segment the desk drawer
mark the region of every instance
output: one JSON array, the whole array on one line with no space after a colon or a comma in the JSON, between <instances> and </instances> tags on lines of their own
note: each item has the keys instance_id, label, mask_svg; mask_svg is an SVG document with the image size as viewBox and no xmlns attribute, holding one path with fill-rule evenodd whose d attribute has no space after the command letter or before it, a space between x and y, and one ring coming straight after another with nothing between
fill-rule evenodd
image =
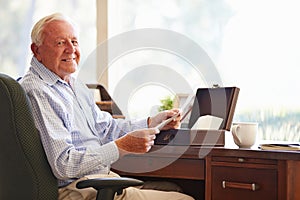
<instances>
[{"instance_id":1,"label":"desk drawer","mask_svg":"<svg viewBox=\"0 0 300 200\"><path fill-rule=\"evenodd\" d=\"M269 169L261 168L235 167L231 166L212 166L211 171L212 179L212 187L211 185L212 193L212 200L222 200L224 199L237 200L243 199L244 200L250 200L257 199L255 200L264 199L277 199L277 170L273 168Z\"/></svg>"},{"instance_id":2,"label":"desk drawer","mask_svg":"<svg viewBox=\"0 0 300 200\"><path fill-rule=\"evenodd\" d=\"M212 158L212 162L217 163L217 162L221 162L226 164L227 163L232 163L253 164L257 164L272 165L276 166L277 164L277 160L267 159L250 158L242 157L231 157L217 156L213 156Z\"/></svg>"},{"instance_id":3,"label":"desk drawer","mask_svg":"<svg viewBox=\"0 0 300 200\"><path fill-rule=\"evenodd\" d=\"M161 157L149 157L136 155L127 156L122 158L117 162L112 165L113 170L121 175L126 176L140 176L157 177L174 178L178 178L196 180L205 180L205 164L204 160L198 159L173 158Z\"/></svg>"}]
</instances>

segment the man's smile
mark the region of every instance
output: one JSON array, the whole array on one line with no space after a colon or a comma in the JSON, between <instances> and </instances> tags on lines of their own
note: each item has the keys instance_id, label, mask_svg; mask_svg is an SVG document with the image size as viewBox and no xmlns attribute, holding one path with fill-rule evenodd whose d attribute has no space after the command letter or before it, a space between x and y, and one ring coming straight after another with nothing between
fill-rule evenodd
<instances>
[{"instance_id":1,"label":"man's smile","mask_svg":"<svg viewBox=\"0 0 300 200\"><path fill-rule=\"evenodd\" d=\"M73 58L68 58L62 59L62 61L67 62L71 62L75 61L76 58L75 57Z\"/></svg>"}]
</instances>

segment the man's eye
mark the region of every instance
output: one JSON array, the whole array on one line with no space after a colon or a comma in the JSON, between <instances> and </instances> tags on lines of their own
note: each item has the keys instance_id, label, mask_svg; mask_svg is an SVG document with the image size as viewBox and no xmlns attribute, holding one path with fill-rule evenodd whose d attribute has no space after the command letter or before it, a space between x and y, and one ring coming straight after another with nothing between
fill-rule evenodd
<instances>
[{"instance_id":1,"label":"man's eye","mask_svg":"<svg viewBox=\"0 0 300 200\"><path fill-rule=\"evenodd\" d=\"M64 45L64 41L59 41L58 40L57 45L60 46Z\"/></svg>"},{"instance_id":2,"label":"man's eye","mask_svg":"<svg viewBox=\"0 0 300 200\"><path fill-rule=\"evenodd\" d=\"M78 41L77 40L73 40L72 42L74 46L78 46Z\"/></svg>"}]
</instances>

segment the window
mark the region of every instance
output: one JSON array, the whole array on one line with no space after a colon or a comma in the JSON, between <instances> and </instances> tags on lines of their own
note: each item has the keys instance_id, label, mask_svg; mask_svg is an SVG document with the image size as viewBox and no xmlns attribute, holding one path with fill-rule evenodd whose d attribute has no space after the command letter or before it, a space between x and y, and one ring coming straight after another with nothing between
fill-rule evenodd
<instances>
[{"instance_id":1,"label":"window","mask_svg":"<svg viewBox=\"0 0 300 200\"><path fill-rule=\"evenodd\" d=\"M56 0L46 2L42 0L25 0L21 1L15 0L2 0L0 8L1 21L0 22L1 31L0 36L0 71L9 75L15 78L22 76L25 72L28 69L31 57L30 44L31 42L30 35L33 24L46 15L58 12L64 13L74 19L79 25L81 30L79 39L82 52L82 60L83 62L90 52L96 48L96 1L72 0L66 0L62 1Z\"/></svg>"},{"instance_id":2,"label":"window","mask_svg":"<svg viewBox=\"0 0 300 200\"><path fill-rule=\"evenodd\" d=\"M300 15L298 11L300 6L296 1L288 0L273 1L269 0L248 0L244 1L230 0L167 0L163 1L155 0L144 1L132 0L110 0L108 6L108 31L109 39L113 39L130 31L135 31L147 28L166 30L183 35L195 42L204 49L215 65L222 80L222 86L237 86L241 89L234 121L255 121L259 122L260 139L300 141L300 117L299 90L300 85L299 72L300 58L297 53L300 51L299 22ZM149 96L154 97L156 92L149 92L150 78L159 76L160 72L150 69L159 66L172 69L161 72L166 73L164 77L168 79L172 70L182 75L192 90L196 87L211 87L205 84L205 77L191 71L191 65L179 55L153 48L139 48L127 52L119 56L109 66L109 86L111 94L118 89L120 82L128 84L132 88L139 88L129 92L130 102L125 102L123 109L135 104L135 94L138 90L139 96L144 96L144 109L148 107L149 113L153 102L148 102ZM165 83L161 87L164 93L157 94L156 98L160 99L164 95L174 95L174 88L165 88ZM145 92L141 95L143 88L136 85L141 83L145 83ZM144 74L137 69L141 68L147 69ZM158 85L153 81L153 87L157 89ZM147 84L142 81L147 79ZM182 84L179 79L178 85ZM155 71L155 74L148 74Z\"/></svg>"}]
</instances>

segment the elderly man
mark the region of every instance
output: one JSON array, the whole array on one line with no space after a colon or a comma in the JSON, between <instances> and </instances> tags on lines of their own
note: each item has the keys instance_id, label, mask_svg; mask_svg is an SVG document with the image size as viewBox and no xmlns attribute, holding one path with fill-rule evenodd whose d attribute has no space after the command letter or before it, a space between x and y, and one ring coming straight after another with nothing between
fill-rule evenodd
<instances>
[{"instance_id":1,"label":"elderly man","mask_svg":"<svg viewBox=\"0 0 300 200\"><path fill-rule=\"evenodd\" d=\"M155 116L146 119L133 121L125 120L116 120L108 113L100 110L96 105L89 89L73 75L77 68L80 58L77 26L68 18L58 13L44 17L36 23L32 30L31 36L32 40L31 49L33 53L30 69L22 79L21 84L31 100L35 122L41 136L42 143L53 172L58 179L59 193L59 199L95 199L96 191L92 189L86 189L80 190L75 187L76 181L86 178L93 177L119 176L110 171L110 165L115 162L123 155L133 153L145 153L149 151L154 143L155 135L160 131L154 127L164 120L178 114L179 111L175 109L159 113ZM169 200L182 199L194 199L186 195L178 192L170 192L129 187L120 195L116 195L115 199L145 200L156 199ZM180 125L180 114L176 119L166 125L163 129L176 128Z\"/></svg>"}]
</instances>

